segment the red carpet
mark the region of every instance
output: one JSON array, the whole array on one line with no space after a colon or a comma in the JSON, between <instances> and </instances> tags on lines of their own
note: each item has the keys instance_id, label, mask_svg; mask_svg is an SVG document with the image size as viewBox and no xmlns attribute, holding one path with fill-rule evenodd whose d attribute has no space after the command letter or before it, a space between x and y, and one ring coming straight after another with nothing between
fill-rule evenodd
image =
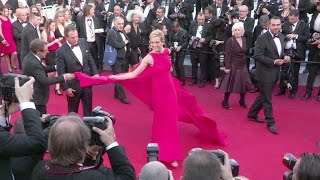
<instances>
[{"instance_id":1,"label":"red carpet","mask_svg":"<svg viewBox=\"0 0 320 180\"><path fill-rule=\"evenodd\" d=\"M231 95L230 104L233 110L225 110L220 106L223 96L221 91L212 89L209 85L201 89L196 86L191 87L187 85L185 87L197 97L200 105L218 122L219 128L228 136L227 141L228 143L226 147L220 147L200 138L198 130L189 124L179 123L181 143L184 155L187 155L188 151L195 147L200 147L206 149L216 149L221 148L228 152L231 158L236 159L240 165L240 174L254 180L273 180L282 179L283 172L287 170L281 163L283 154L287 152L291 152L297 156L304 152L320 152L315 143L320 139L320 129L319 125L320 115L320 104L313 98L305 103L299 99L304 94L304 87L300 88L298 96L296 100L290 100L286 96L278 97L274 97L274 113L276 120L276 124L279 130L279 135L273 135L267 131L266 124L255 123L247 120L246 116L247 110L240 107L238 103L238 95L234 94ZM147 161L146 147L149 142L153 113L150 109L141 102L130 93L127 93L132 104L126 106L113 98L113 85L102 85L94 87L93 106L101 106L107 111L115 115L117 119L115 127L118 142L126 147L129 157L135 168L138 175L141 168ZM52 114L67 114L67 109L65 96L58 96L53 93L53 86L52 88L50 101L48 105L48 111ZM182 162L180 162L180 168L173 169L174 177L178 180L182 173ZM252 104L256 94L247 94L247 101L248 105Z\"/></svg>"}]
</instances>

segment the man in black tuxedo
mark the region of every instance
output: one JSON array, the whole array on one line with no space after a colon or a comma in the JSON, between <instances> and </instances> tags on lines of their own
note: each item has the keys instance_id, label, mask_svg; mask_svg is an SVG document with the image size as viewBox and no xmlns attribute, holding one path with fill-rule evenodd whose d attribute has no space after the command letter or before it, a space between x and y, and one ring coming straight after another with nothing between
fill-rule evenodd
<instances>
[{"instance_id":1,"label":"man in black tuxedo","mask_svg":"<svg viewBox=\"0 0 320 180\"><path fill-rule=\"evenodd\" d=\"M252 0L231 0L230 5L232 7L236 6L237 5L237 1L242 1L242 5L246 5L247 6L249 11L248 12L248 13L250 17L250 13L254 8L254 1Z\"/></svg>"},{"instance_id":2,"label":"man in black tuxedo","mask_svg":"<svg viewBox=\"0 0 320 180\"><path fill-rule=\"evenodd\" d=\"M69 116L61 116L50 129L50 135L48 141L51 158L50 160L44 160L39 162L34 169L32 176L32 180L67 180L71 179L78 180L136 180L136 175L134 169L128 158L124 148L120 146L116 140L116 138L112 122L108 117L106 121L107 127L104 131L94 126L91 130L85 125L82 119L77 116ZM102 146L93 145L89 145L90 141L90 130L97 134ZM104 167L102 156L105 151L108 155L112 169Z\"/></svg>"},{"instance_id":3,"label":"man in black tuxedo","mask_svg":"<svg viewBox=\"0 0 320 180\"><path fill-rule=\"evenodd\" d=\"M216 0L215 3L211 4L210 6L212 7L213 11L213 16L217 18L222 18L224 17L226 13L229 9L228 5L224 4L223 5L223 0Z\"/></svg>"},{"instance_id":4,"label":"man in black tuxedo","mask_svg":"<svg viewBox=\"0 0 320 180\"><path fill-rule=\"evenodd\" d=\"M249 119L258 122L265 122L259 116L258 118L258 114L263 108L265 115L265 120L267 121L268 129L271 133L276 134L278 133L273 115L272 102L272 93L278 77L281 65L290 61L290 57L284 55L284 40L285 36L280 33L281 27L281 21L279 17L275 16L270 19L269 26L269 31L259 36L255 44L254 54L254 58L256 61L256 79L259 83L257 85L260 91L260 93L251 107L247 115Z\"/></svg>"},{"instance_id":5,"label":"man in black tuxedo","mask_svg":"<svg viewBox=\"0 0 320 180\"><path fill-rule=\"evenodd\" d=\"M112 15L109 16L107 25L107 29L110 29L114 26L113 21L114 23L114 18L118 17L122 17L124 19L125 25L126 23L126 17L122 14L120 5L115 5L113 9L113 11Z\"/></svg>"},{"instance_id":6,"label":"man in black tuxedo","mask_svg":"<svg viewBox=\"0 0 320 180\"><path fill-rule=\"evenodd\" d=\"M278 4L277 0L258 0L257 8L254 12L254 17L255 19L259 19L261 15L268 15L270 19L273 16L278 16L279 14L279 2Z\"/></svg>"},{"instance_id":7,"label":"man in black tuxedo","mask_svg":"<svg viewBox=\"0 0 320 180\"><path fill-rule=\"evenodd\" d=\"M49 91L50 85L74 79L74 75L69 73L68 73L54 77L48 77L47 73L51 72L56 71L55 66L44 66L41 61L44 57L45 58L48 52L48 48L46 45L47 43L40 39L36 39L31 42L30 47L30 53L25 57L24 57L22 66L23 70L23 74L34 77L36 81L34 84L33 102L35 103L36 109L40 112L40 116L47 114L47 110L46 105L49 99Z\"/></svg>"},{"instance_id":8,"label":"man in black tuxedo","mask_svg":"<svg viewBox=\"0 0 320 180\"><path fill-rule=\"evenodd\" d=\"M64 34L65 34L66 41L57 51L56 60L58 76L67 73L82 72L88 75L95 77L99 77L98 71L93 60L89 50L89 46L84 39L78 38L78 33L76 28L70 25L65 28ZM76 79L61 83L62 89L66 91L67 98L68 104L68 112L78 112L80 100L82 101L83 113L84 116L90 116L92 113L92 87L81 88L78 80Z\"/></svg>"},{"instance_id":9,"label":"man in black tuxedo","mask_svg":"<svg viewBox=\"0 0 320 180\"><path fill-rule=\"evenodd\" d=\"M123 32L124 22L123 18L117 16L114 20L114 27L108 31L107 38L107 44L116 49L117 51L117 58L114 65L111 66L113 74L117 74L121 73L129 71L128 70L128 60L126 57L128 48L125 46L129 43L128 38ZM118 83L115 83L114 94L115 98L121 100L119 101L125 104L129 104L130 103L126 96L124 89L122 85Z\"/></svg>"},{"instance_id":10,"label":"man in black tuxedo","mask_svg":"<svg viewBox=\"0 0 320 180\"><path fill-rule=\"evenodd\" d=\"M246 39L247 53L246 51L247 61L247 67L249 70L250 63L251 53L250 55L250 50L252 46L253 29L254 27L255 21L253 18L249 17L248 16L249 10L247 6L245 5L243 5L239 7L239 21L242 22L243 22L245 31L244 32L244 36Z\"/></svg>"},{"instance_id":11,"label":"man in black tuxedo","mask_svg":"<svg viewBox=\"0 0 320 180\"><path fill-rule=\"evenodd\" d=\"M5 104L8 105L8 102L3 102L0 108L1 113L0 118L0 169L1 179L6 180L13 180L14 178L12 173L12 169L10 161L12 157L32 156L36 159L41 157L45 152L47 148L44 134L41 126L38 112L36 111L34 103L29 101L32 99L34 78L32 78L21 87L20 88L18 79L15 80L15 94L20 104L14 103L9 104L8 113L10 115L17 111L20 108L23 120L24 120L24 128L27 133L24 135L16 135L9 132L10 129L9 124L10 122L6 119L10 117L4 117L5 111Z\"/></svg>"},{"instance_id":12,"label":"man in black tuxedo","mask_svg":"<svg viewBox=\"0 0 320 180\"><path fill-rule=\"evenodd\" d=\"M134 10L135 8L135 6L132 1L126 0L122 0L121 4L120 5L121 9L122 7L122 12L124 16L126 16L130 10Z\"/></svg>"},{"instance_id":13,"label":"man in black tuxedo","mask_svg":"<svg viewBox=\"0 0 320 180\"><path fill-rule=\"evenodd\" d=\"M156 15L157 19L153 20L153 24L152 22L153 27L155 27L159 24L164 24L168 30L168 33L169 35L172 29L172 23L171 25L172 21L171 20L165 17L165 8L161 6L159 7L158 7L156 11Z\"/></svg>"},{"instance_id":14,"label":"man in black tuxedo","mask_svg":"<svg viewBox=\"0 0 320 180\"><path fill-rule=\"evenodd\" d=\"M98 70L102 70L103 66L102 58L103 54L103 49L101 46L101 35L104 31L104 30L101 26L99 21L97 17L94 16L94 6L90 4L88 4L83 7L83 16L79 16L76 23L77 30L79 34L79 38L82 38L86 40L89 47L90 54L91 54L96 66Z\"/></svg>"},{"instance_id":15,"label":"man in black tuxedo","mask_svg":"<svg viewBox=\"0 0 320 180\"><path fill-rule=\"evenodd\" d=\"M146 24L151 25L153 21L157 18L156 15L157 8L161 5L155 0L146 0L146 2L145 0L143 4L140 5L143 7L143 13L146 19L145 20Z\"/></svg>"},{"instance_id":16,"label":"man in black tuxedo","mask_svg":"<svg viewBox=\"0 0 320 180\"><path fill-rule=\"evenodd\" d=\"M39 27L41 19L41 15L37 13L31 13L29 16L29 23L23 28L21 38L21 55L20 59L22 60L29 52L29 48L31 43L34 39L41 39L40 31Z\"/></svg>"},{"instance_id":17,"label":"man in black tuxedo","mask_svg":"<svg viewBox=\"0 0 320 180\"><path fill-rule=\"evenodd\" d=\"M168 15L167 16L173 21L178 21L180 25L183 29L188 29L189 25L190 25L188 20L189 20L188 14L189 15L188 11L189 9L187 4L181 0L175 0L174 2L170 3L168 11Z\"/></svg>"},{"instance_id":18,"label":"man in black tuxedo","mask_svg":"<svg viewBox=\"0 0 320 180\"><path fill-rule=\"evenodd\" d=\"M300 61L304 61L306 57L307 46L307 42L309 38L309 28L308 24L303 21L299 20L299 10L295 9L290 10L288 18L289 20L284 23L282 29L282 33L286 36L285 41L285 50L287 55L291 56L292 63L295 60ZM295 99L298 88L298 81L299 77L300 63L295 63L291 67L293 72L292 83L290 78L289 80L292 86L289 97L291 99ZM287 81L288 81L287 77L284 77L284 72L288 71L289 66L282 66L281 69L282 73L280 79L280 87L279 91L275 95L277 96L284 95L287 88Z\"/></svg>"},{"instance_id":19,"label":"man in black tuxedo","mask_svg":"<svg viewBox=\"0 0 320 180\"><path fill-rule=\"evenodd\" d=\"M207 54L201 52L206 51L208 51L208 46L213 36L212 35L212 29L210 29L211 26L207 23L205 23L205 17L203 13L199 12L197 16L197 20L192 24L191 25L189 29L189 34L188 34L191 44L193 52L190 53L190 55L192 66L192 80L190 84L191 85L196 84L198 81L197 75L198 73L198 63L200 64L200 68L199 87L203 88L207 79Z\"/></svg>"},{"instance_id":20,"label":"man in black tuxedo","mask_svg":"<svg viewBox=\"0 0 320 180\"><path fill-rule=\"evenodd\" d=\"M22 32L23 28L27 25L27 13L26 9L18 8L16 11L17 20L14 22L12 24L13 33L14 37L17 47L17 56L19 64L20 69L22 69L21 62L22 61L21 56L21 40Z\"/></svg>"}]
</instances>

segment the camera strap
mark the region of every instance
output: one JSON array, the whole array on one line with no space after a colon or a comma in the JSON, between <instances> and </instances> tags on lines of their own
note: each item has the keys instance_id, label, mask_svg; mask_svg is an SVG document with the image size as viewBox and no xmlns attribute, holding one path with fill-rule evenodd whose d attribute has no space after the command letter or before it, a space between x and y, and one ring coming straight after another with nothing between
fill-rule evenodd
<instances>
[{"instance_id":1,"label":"camera strap","mask_svg":"<svg viewBox=\"0 0 320 180\"><path fill-rule=\"evenodd\" d=\"M97 164L90 166L84 166L79 164L75 164L67 166L63 166L59 164L51 163L50 161L46 161L45 168L48 174L70 174L81 173L79 172L83 171L96 168L98 164Z\"/></svg>"}]
</instances>

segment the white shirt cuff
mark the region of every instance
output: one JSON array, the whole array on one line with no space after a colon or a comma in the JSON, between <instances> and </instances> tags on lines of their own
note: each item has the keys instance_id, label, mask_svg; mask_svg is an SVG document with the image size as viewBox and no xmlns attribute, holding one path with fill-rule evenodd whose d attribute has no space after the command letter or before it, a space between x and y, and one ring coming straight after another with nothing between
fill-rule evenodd
<instances>
[{"instance_id":1,"label":"white shirt cuff","mask_svg":"<svg viewBox=\"0 0 320 180\"><path fill-rule=\"evenodd\" d=\"M24 111L23 110L28 108L35 109L36 109L34 102L24 102L19 104L20 110L20 111Z\"/></svg>"},{"instance_id":2,"label":"white shirt cuff","mask_svg":"<svg viewBox=\"0 0 320 180\"><path fill-rule=\"evenodd\" d=\"M114 142L112 143L108 146L106 148L107 151L115 147L119 146L118 142Z\"/></svg>"}]
</instances>

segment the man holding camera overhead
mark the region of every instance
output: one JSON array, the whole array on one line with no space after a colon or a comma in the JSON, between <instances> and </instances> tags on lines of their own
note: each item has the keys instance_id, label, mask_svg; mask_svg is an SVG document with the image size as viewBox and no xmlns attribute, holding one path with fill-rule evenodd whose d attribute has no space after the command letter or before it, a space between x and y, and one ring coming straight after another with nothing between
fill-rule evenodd
<instances>
[{"instance_id":1,"label":"man holding camera overhead","mask_svg":"<svg viewBox=\"0 0 320 180\"><path fill-rule=\"evenodd\" d=\"M34 78L32 78L20 87L18 77L15 80L15 88L15 94L19 103L19 107L17 103L12 103L9 105L7 101L3 102L0 108L1 115L0 116L0 169L1 179L8 180L13 180L14 176L12 173L12 168L10 162L11 157L28 156L41 156L45 151L47 149L44 134L40 122L39 115L35 109L34 103L29 101L32 99ZM10 120L8 116L12 114L20 108L24 122L24 127L27 133L24 135L13 135L9 133L10 127ZM8 108L8 112L5 111L5 106L9 106ZM3 116L7 112L7 117ZM10 78L6 79L10 81ZM13 82L13 77L11 79Z\"/></svg>"},{"instance_id":2,"label":"man holding camera overhead","mask_svg":"<svg viewBox=\"0 0 320 180\"><path fill-rule=\"evenodd\" d=\"M124 149L116 142L116 138L111 119L105 117L107 120L107 128L103 130L96 127L93 128L90 135L90 130L78 116L61 116L51 128L48 141L51 158L49 161L41 161L34 169L32 177L33 180L54 180L58 179L63 180L71 179L78 180L98 180L105 179L110 180L114 179L121 180L135 180L135 174L134 169L129 160ZM94 133L98 133L100 135L100 139L104 146L90 145L90 137ZM105 168L103 165L101 151L106 151L108 155L112 169Z\"/></svg>"}]
</instances>

